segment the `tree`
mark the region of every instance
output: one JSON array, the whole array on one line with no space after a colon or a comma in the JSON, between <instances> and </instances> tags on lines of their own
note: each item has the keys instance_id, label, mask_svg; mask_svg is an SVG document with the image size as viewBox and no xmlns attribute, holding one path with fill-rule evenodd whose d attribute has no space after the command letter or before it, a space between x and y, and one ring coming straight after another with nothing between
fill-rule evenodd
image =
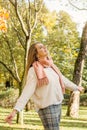
<instances>
[{"instance_id":1,"label":"tree","mask_svg":"<svg viewBox=\"0 0 87 130\"><path fill-rule=\"evenodd\" d=\"M7 1L3 1L7 7L8 9L9 7L11 19L9 21L10 25L9 26L9 35L7 34L3 34L2 37L3 37L2 39L7 46L8 49L5 51L8 51L10 64L7 60L5 63L5 60L0 60L0 64L2 64L8 71L17 82L18 84L19 91L19 95L20 95L23 87L24 87L26 76L26 69L27 61L28 51L31 43L31 39L33 31L36 26L37 22L37 17L41 9L43 4L43 0L39 0L38 2L35 0L31 2L30 0L26 1L27 0L19 0L21 1L15 0L11 0ZM17 49L21 48L19 49L21 49L23 53L22 56L23 60L23 65L21 69L22 72L20 76L20 74L19 68L20 69L18 65L19 65L17 59L18 61L19 54L16 58L18 52ZM18 124L19 117L19 113L17 116L17 122ZM22 124L23 122L23 117L22 115L21 122ZM12 17L12 13L15 12L14 15L14 17ZM12 30L12 29L14 29L13 33ZM6 56L4 52L5 58ZM17 21L19 22L14 22ZM14 40L14 36L15 38ZM23 40L22 38L23 36ZM20 51L19 52L20 54Z\"/></svg>"},{"instance_id":2,"label":"tree","mask_svg":"<svg viewBox=\"0 0 87 130\"><path fill-rule=\"evenodd\" d=\"M86 23L84 28L83 31L82 37L81 40L80 50L77 58L75 64L74 72L73 77L73 82L79 86L81 86L82 82L82 76L84 64L86 55L87 55L87 23ZM80 92L72 92L70 99L70 100L67 113L68 116L77 117L78 117L79 103Z\"/></svg>"},{"instance_id":3,"label":"tree","mask_svg":"<svg viewBox=\"0 0 87 130\"><path fill-rule=\"evenodd\" d=\"M83 27L83 32L81 40L80 50L77 58L75 64L74 72L73 77L73 82L77 84L79 86L81 86L82 82L82 77L83 71L85 60L85 59L87 52L87 24L86 22L84 29ZM78 115L79 106L80 94L79 92L72 92L71 95L69 102L68 108L67 111L67 116L76 117L78 117L79 113ZM69 0L68 0L71 5L77 9L82 10L87 10L87 7L85 6L83 7L85 8L77 6L74 2L72 2ZM83 4L84 6L84 3L87 1L84 1Z\"/></svg>"},{"instance_id":4,"label":"tree","mask_svg":"<svg viewBox=\"0 0 87 130\"><path fill-rule=\"evenodd\" d=\"M73 0L74 1L68 0L69 4L71 5L78 10L87 10L87 1L85 0L84 1L80 0L75 1ZM80 4L79 5L79 3L80 3Z\"/></svg>"},{"instance_id":5,"label":"tree","mask_svg":"<svg viewBox=\"0 0 87 130\"><path fill-rule=\"evenodd\" d=\"M46 41L48 43L48 47L51 53L52 58L53 56L54 61L58 67L59 67L63 74L67 76L70 79L72 79L72 77L74 66L73 68L74 64L74 63L78 53L79 43L78 32L76 28L76 23L73 22L69 14L63 11L60 11L56 16L56 20L54 25L51 30L53 30L49 32L47 36Z\"/></svg>"}]
</instances>

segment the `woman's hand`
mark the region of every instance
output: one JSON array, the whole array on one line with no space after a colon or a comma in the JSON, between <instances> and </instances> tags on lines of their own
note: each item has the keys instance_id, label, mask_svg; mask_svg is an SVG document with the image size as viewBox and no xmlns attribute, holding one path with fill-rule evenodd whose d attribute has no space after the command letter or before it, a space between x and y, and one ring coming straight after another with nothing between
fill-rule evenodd
<instances>
[{"instance_id":1,"label":"woman's hand","mask_svg":"<svg viewBox=\"0 0 87 130\"><path fill-rule=\"evenodd\" d=\"M6 118L5 121L10 124L12 124L12 121L15 116L17 112L18 111L14 109Z\"/></svg>"}]
</instances>

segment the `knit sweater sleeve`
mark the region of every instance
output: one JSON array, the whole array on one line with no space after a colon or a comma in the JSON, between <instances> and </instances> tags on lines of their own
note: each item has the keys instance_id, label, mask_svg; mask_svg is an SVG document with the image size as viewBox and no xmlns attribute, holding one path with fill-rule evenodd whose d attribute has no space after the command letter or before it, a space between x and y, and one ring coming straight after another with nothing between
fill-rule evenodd
<instances>
[{"instance_id":1,"label":"knit sweater sleeve","mask_svg":"<svg viewBox=\"0 0 87 130\"><path fill-rule=\"evenodd\" d=\"M14 108L15 109L18 111L24 110L23 109L27 103L29 99L30 99L34 92L36 87L37 81L35 73L33 68L32 66L29 70L26 83L21 95L18 99L16 104Z\"/></svg>"},{"instance_id":2,"label":"knit sweater sleeve","mask_svg":"<svg viewBox=\"0 0 87 130\"><path fill-rule=\"evenodd\" d=\"M72 90L78 90L78 86L67 78L63 75L62 74L62 78L66 88L67 89L74 91Z\"/></svg>"}]
</instances>

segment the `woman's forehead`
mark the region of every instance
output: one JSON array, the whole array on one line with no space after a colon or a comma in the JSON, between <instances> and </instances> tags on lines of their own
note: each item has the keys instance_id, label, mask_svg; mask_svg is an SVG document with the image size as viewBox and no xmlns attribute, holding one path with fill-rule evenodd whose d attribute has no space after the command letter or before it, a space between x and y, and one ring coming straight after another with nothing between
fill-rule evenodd
<instances>
[{"instance_id":1,"label":"woman's forehead","mask_svg":"<svg viewBox=\"0 0 87 130\"><path fill-rule=\"evenodd\" d=\"M36 44L36 48L40 47L41 46L45 46L41 43L37 43L39 44Z\"/></svg>"}]
</instances>

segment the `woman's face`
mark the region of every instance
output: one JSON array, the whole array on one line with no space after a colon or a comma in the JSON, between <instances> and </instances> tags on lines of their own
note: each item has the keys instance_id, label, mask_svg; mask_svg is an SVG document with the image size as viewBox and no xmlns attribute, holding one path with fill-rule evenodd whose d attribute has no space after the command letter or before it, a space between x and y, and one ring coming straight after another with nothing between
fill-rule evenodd
<instances>
[{"instance_id":1,"label":"woman's face","mask_svg":"<svg viewBox=\"0 0 87 130\"><path fill-rule=\"evenodd\" d=\"M40 44L36 44L35 46L37 50L37 54L38 52L37 57L39 58L43 58L48 56L48 52L47 49L43 44L39 43Z\"/></svg>"}]
</instances>

